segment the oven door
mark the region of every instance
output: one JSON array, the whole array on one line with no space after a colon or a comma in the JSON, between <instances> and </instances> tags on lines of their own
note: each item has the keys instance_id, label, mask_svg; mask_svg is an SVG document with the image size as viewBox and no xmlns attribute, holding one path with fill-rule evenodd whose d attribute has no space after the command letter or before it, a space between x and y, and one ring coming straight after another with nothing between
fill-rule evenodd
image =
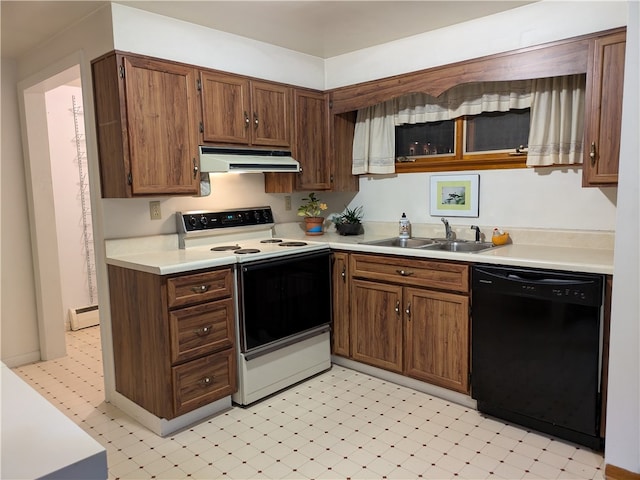
<instances>
[{"instance_id":1,"label":"oven door","mask_svg":"<svg viewBox=\"0 0 640 480\"><path fill-rule=\"evenodd\" d=\"M323 332L328 331L331 318L331 293L330 250L298 255L290 254L272 259L247 263L240 266L239 287L239 324L241 351L246 356L255 357Z\"/></svg>"}]
</instances>

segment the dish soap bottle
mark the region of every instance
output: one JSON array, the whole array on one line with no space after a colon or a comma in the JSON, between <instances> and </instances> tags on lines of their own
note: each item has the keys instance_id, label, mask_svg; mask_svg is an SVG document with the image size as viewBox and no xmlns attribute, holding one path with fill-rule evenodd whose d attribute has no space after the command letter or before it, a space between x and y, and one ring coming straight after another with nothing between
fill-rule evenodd
<instances>
[{"instance_id":1,"label":"dish soap bottle","mask_svg":"<svg viewBox=\"0 0 640 480\"><path fill-rule=\"evenodd\" d=\"M405 215L404 211L399 222L399 238L404 239L409 239L411 235L411 225L409 220Z\"/></svg>"}]
</instances>

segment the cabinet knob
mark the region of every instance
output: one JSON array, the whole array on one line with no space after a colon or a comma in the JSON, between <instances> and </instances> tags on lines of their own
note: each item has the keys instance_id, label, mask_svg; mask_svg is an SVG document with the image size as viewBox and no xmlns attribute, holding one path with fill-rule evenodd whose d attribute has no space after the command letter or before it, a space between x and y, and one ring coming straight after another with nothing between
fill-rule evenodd
<instances>
[{"instance_id":1,"label":"cabinet knob","mask_svg":"<svg viewBox=\"0 0 640 480\"><path fill-rule=\"evenodd\" d=\"M207 387L211 385L212 385L214 377L212 376L206 376L204 377L198 381L198 384L202 387Z\"/></svg>"},{"instance_id":2,"label":"cabinet knob","mask_svg":"<svg viewBox=\"0 0 640 480\"><path fill-rule=\"evenodd\" d=\"M195 293L204 293L208 291L209 287L208 285L199 285L201 286L196 286L192 287L192 291Z\"/></svg>"},{"instance_id":3,"label":"cabinet knob","mask_svg":"<svg viewBox=\"0 0 640 480\"><path fill-rule=\"evenodd\" d=\"M396 303L395 307L395 311L398 316L400 313L400 303L399 299Z\"/></svg>"},{"instance_id":4,"label":"cabinet knob","mask_svg":"<svg viewBox=\"0 0 640 480\"><path fill-rule=\"evenodd\" d=\"M592 142L590 148L590 152L589 156L591 160L591 164L594 165L595 165L596 159L596 143L594 142Z\"/></svg>"},{"instance_id":5,"label":"cabinet knob","mask_svg":"<svg viewBox=\"0 0 640 480\"><path fill-rule=\"evenodd\" d=\"M246 111L244 113L245 129L249 128L250 122L249 116Z\"/></svg>"},{"instance_id":6,"label":"cabinet knob","mask_svg":"<svg viewBox=\"0 0 640 480\"><path fill-rule=\"evenodd\" d=\"M212 325L208 325L194 330L194 332L197 336L202 337L206 336L211 333L212 329Z\"/></svg>"},{"instance_id":7,"label":"cabinet knob","mask_svg":"<svg viewBox=\"0 0 640 480\"><path fill-rule=\"evenodd\" d=\"M405 312L409 320L410 320L411 314L411 306L410 302L409 302L406 307Z\"/></svg>"},{"instance_id":8,"label":"cabinet knob","mask_svg":"<svg viewBox=\"0 0 640 480\"><path fill-rule=\"evenodd\" d=\"M193 163L193 171L194 179L197 178L198 172L199 172L199 168L195 158L192 159Z\"/></svg>"},{"instance_id":9,"label":"cabinet knob","mask_svg":"<svg viewBox=\"0 0 640 480\"><path fill-rule=\"evenodd\" d=\"M341 271L341 276L343 280L343 283L346 283L346 266L343 266L342 273Z\"/></svg>"},{"instance_id":10,"label":"cabinet knob","mask_svg":"<svg viewBox=\"0 0 640 480\"><path fill-rule=\"evenodd\" d=\"M258 117L256 113L254 111L254 128L257 129L259 124Z\"/></svg>"}]
</instances>

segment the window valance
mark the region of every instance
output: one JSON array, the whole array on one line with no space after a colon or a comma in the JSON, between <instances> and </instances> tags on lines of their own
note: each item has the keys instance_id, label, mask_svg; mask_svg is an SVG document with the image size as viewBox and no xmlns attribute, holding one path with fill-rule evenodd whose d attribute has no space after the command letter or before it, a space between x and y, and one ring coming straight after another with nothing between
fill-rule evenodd
<instances>
[{"instance_id":1,"label":"window valance","mask_svg":"<svg viewBox=\"0 0 640 480\"><path fill-rule=\"evenodd\" d=\"M584 116L584 92L586 75L580 74L568 76L519 81L470 83L452 88L438 97L417 93L408 95L358 111L353 148L353 174L395 173L395 126L449 120L468 115L476 115L486 112L505 112L511 109L531 108L531 123L529 135L529 153L526 166L581 163Z\"/></svg>"}]
</instances>

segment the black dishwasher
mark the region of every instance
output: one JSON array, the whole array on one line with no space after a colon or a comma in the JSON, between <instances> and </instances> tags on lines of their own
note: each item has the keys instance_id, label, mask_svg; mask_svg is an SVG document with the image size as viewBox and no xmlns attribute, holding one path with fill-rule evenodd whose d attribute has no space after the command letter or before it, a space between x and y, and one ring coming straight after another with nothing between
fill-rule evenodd
<instances>
[{"instance_id":1,"label":"black dishwasher","mask_svg":"<svg viewBox=\"0 0 640 480\"><path fill-rule=\"evenodd\" d=\"M479 411L596 449L603 447L599 432L600 408L601 309L603 294L603 279L601 275L483 265L475 265L472 271L472 397L476 399Z\"/></svg>"}]
</instances>

